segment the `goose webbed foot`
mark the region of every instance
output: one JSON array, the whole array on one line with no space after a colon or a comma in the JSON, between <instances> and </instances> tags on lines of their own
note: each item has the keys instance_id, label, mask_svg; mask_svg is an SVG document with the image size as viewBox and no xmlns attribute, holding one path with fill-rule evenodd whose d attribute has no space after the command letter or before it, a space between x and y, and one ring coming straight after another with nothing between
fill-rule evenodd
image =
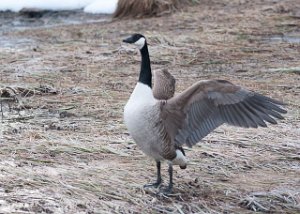
<instances>
[{"instance_id":1,"label":"goose webbed foot","mask_svg":"<svg viewBox=\"0 0 300 214\"><path fill-rule=\"evenodd\" d=\"M161 185L162 181L161 174L161 163L160 161L156 161L157 173L157 181L154 183L152 183L144 185L144 188L150 188L152 187L157 188Z\"/></svg>"},{"instance_id":2,"label":"goose webbed foot","mask_svg":"<svg viewBox=\"0 0 300 214\"><path fill-rule=\"evenodd\" d=\"M159 194L161 194L167 196L172 194L173 192L173 185L168 185L168 187L160 189Z\"/></svg>"}]
</instances>

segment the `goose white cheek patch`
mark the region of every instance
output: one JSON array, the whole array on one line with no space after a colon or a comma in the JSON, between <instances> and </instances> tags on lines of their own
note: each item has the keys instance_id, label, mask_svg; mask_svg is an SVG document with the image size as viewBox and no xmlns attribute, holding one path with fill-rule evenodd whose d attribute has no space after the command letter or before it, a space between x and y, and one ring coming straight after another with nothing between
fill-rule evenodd
<instances>
[{"instance_id":1,"label":"goose white cheek patch","mask_svg":"<svg viewBox=\"0 0 300 214\"><path fill-rule=\"evenodd\" d=\"M134 43L139 49L142 49L144 47L145 43L145 38L141 37L143 38L141 38Z\"/></svg>"}]
</instances>

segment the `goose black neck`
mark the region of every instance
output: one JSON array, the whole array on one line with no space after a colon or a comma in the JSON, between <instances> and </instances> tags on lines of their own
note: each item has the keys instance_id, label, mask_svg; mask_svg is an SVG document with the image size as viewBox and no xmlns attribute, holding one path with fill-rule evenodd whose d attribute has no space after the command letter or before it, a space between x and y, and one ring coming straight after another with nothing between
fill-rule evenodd
<instances>
[{"instance_id":1,"label":"goose black neck","mask_svg":"<svg viewBox=\"0 0 300 214\"><path fill-rule=\"evenodd\" d=\"M147 43L145 43L144 47L140 50L142 59L141 64L141 68L140 72L139 81L140 82L147 85L151 88L152 88L152 75L151 70L150 59L148 50Z\"/></svg>"}]
</instances>

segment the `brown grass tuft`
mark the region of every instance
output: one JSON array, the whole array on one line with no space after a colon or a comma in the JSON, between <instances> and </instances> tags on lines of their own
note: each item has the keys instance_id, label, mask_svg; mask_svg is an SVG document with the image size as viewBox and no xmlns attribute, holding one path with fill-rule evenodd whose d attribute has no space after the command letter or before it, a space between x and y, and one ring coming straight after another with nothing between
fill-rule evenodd
<instances>
[{"instance_id":1,"label":"brown grass tuft","mask_svg":"<svg viewBox=\"0 0 300 214\"><path fill-rule=\"evenodd\" d=\"M155 16L162 16L162 15L171 13L179 9L182 4L185 3L189 2L189 0L119 0L118 4L117 9L114 14L114 18L139 18Z\"/></svg>"}]
</instances>

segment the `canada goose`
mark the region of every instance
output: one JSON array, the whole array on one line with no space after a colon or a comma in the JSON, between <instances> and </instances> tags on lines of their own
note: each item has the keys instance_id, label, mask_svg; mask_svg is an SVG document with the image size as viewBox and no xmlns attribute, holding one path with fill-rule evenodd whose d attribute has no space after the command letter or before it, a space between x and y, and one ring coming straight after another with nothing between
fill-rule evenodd
<instances>
[{"instance_id":1,"label":"canada goose","mask_svg":"<svg viewBox=\"0 0 300 214\"><path fill-rule=\"evenodd\" d=\"M178 165L182 168L186 168L187 162L182 146L184 145L191 147L197 143L212 131L224 123L235 126L248 128L266 127L266 122L273 124L277 123L274 118L283 119L282 115L287 111L281 108L284 103L248 90L224 80L205 80L199 81L194 84L181 93L167 100L159 100L155 99L152 92L151 71L150 61L146 39L142 34L135 34L124 40L122 42L134 44L139 48L141 55L141 68L138 81L124 109L124 120L130 134L141 150L147 155L153 158L157 164L157 182L145 186L153 186L158 187L162 182L160 170L161 168L161 161L167 160L169 165L169 184L167 188L162 191L165 193L171 193L173 184L173 165Z\"/></svg>"}]
</instances>

